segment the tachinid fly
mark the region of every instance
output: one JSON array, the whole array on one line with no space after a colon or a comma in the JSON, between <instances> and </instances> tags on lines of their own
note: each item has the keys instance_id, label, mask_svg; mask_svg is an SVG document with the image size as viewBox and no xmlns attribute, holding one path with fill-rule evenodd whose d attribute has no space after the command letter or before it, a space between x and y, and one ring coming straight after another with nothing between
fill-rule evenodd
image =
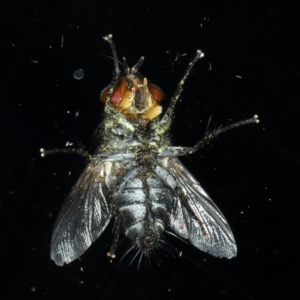
<instances>
[{"instance_id":1,"label":"tachinid fly","mask_svg":"<svg viewBox=\"0 0 300 300\"><path fill-rule=\"evenodd\" d=\"M199 50L187 69L175 92L165 113L161 117L162 109L160 102L164 96L160 88L148 82L147 78L141 76L138 71L144 61L143 57L131 69L123 58L125 75L121 78L116 51L111 35L104 37L111 47L114 61L114 76L110 85L102 91L101 99L105 104L105 114L100 145L92 156L80 149L41 150L41 155L64 152L80 154L89 161L64 203L55 224L51 244L51 258L59 265L71 262L82 255L95 240L99 237L113 216L115 220L114 240L108 255L114 258L120 232L126 235L141 256L147 256L162 243L162 237L165 230L170 229L178 236L187 240L197 248L214 256L230 258L236 256L237 250L232 232L224 216L193 176L186 169L176 157L193 153L206 145L213 139L223 132L242 125L259 122L256 114L253 118L211 131L193 147L176 147L171 145L169 136L175 105L181 95L185 81L197 61L205 55Z\"/></svg>"}]
</instances>

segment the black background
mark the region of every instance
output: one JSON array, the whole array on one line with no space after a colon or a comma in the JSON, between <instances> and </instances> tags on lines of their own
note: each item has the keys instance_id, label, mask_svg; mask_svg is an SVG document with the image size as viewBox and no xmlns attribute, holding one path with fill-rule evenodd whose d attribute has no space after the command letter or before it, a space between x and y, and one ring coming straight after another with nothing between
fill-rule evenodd
<instances>
[{"instance_id":1,"label":"black background","mask_svg":"<svg viewBox=\"0 0 300 300\"><path fill-rule=\"evenodd\" d=\"M146 1L1 1L1 70L0 97L1 189L0 217L1 299L134 299L297 299L297 271L299 267L299 121L299 17L295 7L286 2L276 5L271 1L172 1L157 3ZM101 120L103 107L99 100L99 93L112 79L113 65L110 48L101 37L113 34L119 57L125 56L131 67L142 55L146 58L140 72L165 91L167 104L181 76L198 49L205 51L205 58L198 63L186 83L182 99L177 105L172 134L174 145L192 146L203 137L208 121L211 115L210 129L259 114L261 122L257 125L249 125L224 134L210 146L182 160L214 200L228 220L236 238L238 249L238 256L230 260L215 258L171 237L166 239L183 253L175 258L163 251L148 264L144 261L138 271L136 262L129 266L132 254L128 255L119 266L118 261L127 245L124 239L115 262L110 262L106 255L112 240L111 225L80 259L60 268L49 257L51 233L54 222L63 200L86 164L76 156L58 155L43 159L39 157L39 148L63 148L68 141L77 146L83 144L88 151L93 145L93 135ZM72 74L82 67L85 76L77 81Z\"/></svg>"}]
</instances>

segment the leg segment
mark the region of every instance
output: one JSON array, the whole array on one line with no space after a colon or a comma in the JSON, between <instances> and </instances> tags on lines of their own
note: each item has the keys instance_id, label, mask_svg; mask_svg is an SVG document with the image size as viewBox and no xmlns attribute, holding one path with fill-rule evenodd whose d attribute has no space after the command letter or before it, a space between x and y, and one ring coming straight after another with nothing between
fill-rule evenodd
<instances>
[{"instance_id":1,"label":"leg segment","mask_svg":"<svg viewBox=\"0 0 300 300\"><path fill-rule=\"evenodd\" d=\"M181 156L194 153L195 152L201 148L202 148L208 144L215 138L220 134L232 129L245 125L253 123L259 123L258 115L254 115L252 118L232 124L212 131L208 134L200 141L194 146L192 147L173 147L171 146L166 149L161 153L159 153L160 158L161 157L168 156Z\"/></svg>"}]
</instances>

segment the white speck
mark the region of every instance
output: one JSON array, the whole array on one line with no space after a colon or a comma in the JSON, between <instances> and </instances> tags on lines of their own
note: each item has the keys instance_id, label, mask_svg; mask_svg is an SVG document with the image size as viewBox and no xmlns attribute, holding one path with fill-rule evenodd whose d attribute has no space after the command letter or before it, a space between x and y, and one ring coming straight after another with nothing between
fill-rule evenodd
<instances>
[{"instance_id":1,"label":"white speck","mask_svg":"<svg viewBox=\"0 0 300 300\"><path fill-rule=\"evenodd\" d=\"M80 80L84 77L84 73L83 69L79 68L81 69L76 70L73 75L75 79Z\"/></svg>"},{"instance_id":2,"label":"white speck","mask_svg":"<svg viewBox=\"0 0 300 300\"><path fill-rule=\"evenodd\" d=\"M212 66L210 62L209 65L209 70L212 70Z\"/></svg>"},{"instance_id":3,"label":"white speck","mask_svg":"<svg viewBox=\"0 0 300 300\"><path fill-rule=\"evenodd\" d=\"M50 50L52 47L53 46L49 46Z\"/></svg>"},{"instance_id":4,"label":"white speck","mask_svg":"<svg viewBox=\"0 0 300 300\"><path fill-rule=\"evenodd\" d=\"M61 43L61 47L63 47L64 40L64 36L62 35Z\"/></svg>"},{"instance_id":5,"label":"white speck","mask_svg":"<svg viewBox=\"0 0 300 300\"><path fill-rule=\"evenodd\" d=\"M269 201L271 201L271 198L269 198Z\"/></svg>"},{"instance_id":6,"label":"white speck","mask_svg":"<svg viewBox=\"0 0 300 300\"><path fill-rule=\"evenodd\" d=\"M75 118L78 118L79 116L79 112L77 112L79 111L75 112Z\"/></svg>"},{"instance_id":7,"label":"white speck","mask_svg":"<svg viewBox=\"0 0 300 300\"><path fill-rule=\"evenodd\" d=\"M32 292L35 292L36 290L35 286L34 288L33 286L31 289Z\"/></svg>"},{"instance_id":8,"label":"white speck","mask_svg":"<svg viewBox=\"0 0 300 300\"><path fill-rule=\"evenodd\" d=\"M83 268L82 267L80 268L81 272L83 272Z\"/></svg>"},{"instance_id":9,"label":"white speck","mask_svg":"<svg viewBox=\"0 0 300 300\"><path fill-rule=\"evenodd\" d=\"M15 45L16 44L12 44L13 48Z\"/></svg>"},{"instance_id":10,"label":"white speck","mask_svg":"<svg viewBox=\"0 0 300 300\"><path fill-rule=\"evenodd\" d=\"M66 143L67 148L68 146L72 146L74 144L68 141Z\"/></svg>"},{"instance_id":11,"label":"white speck","mask_svg":"<svg viewBox=\"0 0 300 300\"><path fill-rule=\"evenodd\" d=\"M203 28L202 22L201 24L200 22L200 27Z\"/></svg>"},{"instance_id":12,"label":"white speck","mask_svg":"<svg viewBox=\"0 0 300 300\"><path fill-rule=\"evenodd\" d=\"M71 113L69 112L71 111L67 111L67 114Z\"/></svg>"},{"instance_id":13,"label":"white speck","mask_svg":"<svg viewBox=\"0 0 300 300\"><path fill-rule=\"evenodd\" d=\"M67 174L70 175L71 175L72 172L71 171Z\"/></svg>"},{"instance_id":14,"label":"white speck","mask_svg":"<svg viewBox=\"0 0 300 300\"><path fill-rule=\"evenodd\" d=\"M32 60L31 61L31 62L36 63L38 63L38 61Z\"/></svg>"},{"instance_id":15,"label":"white speck","mask_svg":"<svg viewBox=\"0 0 300 300\"><path fill-rule=\"evenodd\" d=\"M243 210L242 212L241 210L241 214L244 214Z\"/></svg>"},{"instance_id":16,"label":"white speck","mask_svg":"<svg viewBox=\"0 0 300 300\"><path fill-rule=\"evenodd\" d=\"M179 56L186 56L188 54L184 53L186 54L182 54Z\"/></svg>"},{"instance_id":17,"label":"white speck","mask_svg":"<svg viewBox=\"0 0 300 300\"><path fill-rule=\"evenodd\" d=\"M175 60L176 61L177 61L179 53L177 53Z\"/></svg>"},{"instance_id":18,"label":"white speck","mask_svg":"<svg viewBox=\"0 0 300 300\"><path fill-rule=\"evenodd\" d=\"M182 255L182 251L179 252L179 257L183 256Z\"/></svg>"},{"instance_id":19,"label":"white speck","mask_svg":"<svg viewBox=\"0 0 300 300\"><path fill-rule=\"evenodd\" d=\"M237 78L243 78L239 75L234 76Z\"/></svg>"}]
</instances>

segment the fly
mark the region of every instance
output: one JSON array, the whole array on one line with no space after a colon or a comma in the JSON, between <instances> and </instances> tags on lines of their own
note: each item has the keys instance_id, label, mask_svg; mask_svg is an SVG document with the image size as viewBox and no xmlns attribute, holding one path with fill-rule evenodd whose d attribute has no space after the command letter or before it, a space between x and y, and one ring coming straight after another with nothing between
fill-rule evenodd
<instances>
[{"instance_id":1,"label":"fly","mask_svg":"<svg viewBox=\"0 0 300 300\"><path fill-rule=\"evenodd\" d=\"M237 248L233 234L224 216L198 182L181 163L177 157L193 153L208 144L220 134L234 128L259 121L256 115L252 118L211 131L193 147L172 146L169 136L175 105L180 97L185 82L195 64L204 54L199 50L181 79L166 111L163 115L161 104L164 95L162 90L137 72L144 61L144 56L130 69L124 57L123 62L125 74L121 77L116 50L110 34L103 39L108 42L112 51L114 63L114 74L111 84L101 92L101 99L105 105L105 113L100 144L93 156L80 149L71 149L41 150L41 156L62 152L79 154L88 160L88 164L65 200L54 227L51 243L51 257L58 266L71 262L81 256L106 228L111 219L115 218L114 239L108 255L114 259L120 233L125 235L132 244L131 249L137 249L136 255L147 256L163 243L162 236L166 230L171 230L179 237L187 240L197 248L214 256L231 258L237 255Z\"/></svg>"}]
</instances>

